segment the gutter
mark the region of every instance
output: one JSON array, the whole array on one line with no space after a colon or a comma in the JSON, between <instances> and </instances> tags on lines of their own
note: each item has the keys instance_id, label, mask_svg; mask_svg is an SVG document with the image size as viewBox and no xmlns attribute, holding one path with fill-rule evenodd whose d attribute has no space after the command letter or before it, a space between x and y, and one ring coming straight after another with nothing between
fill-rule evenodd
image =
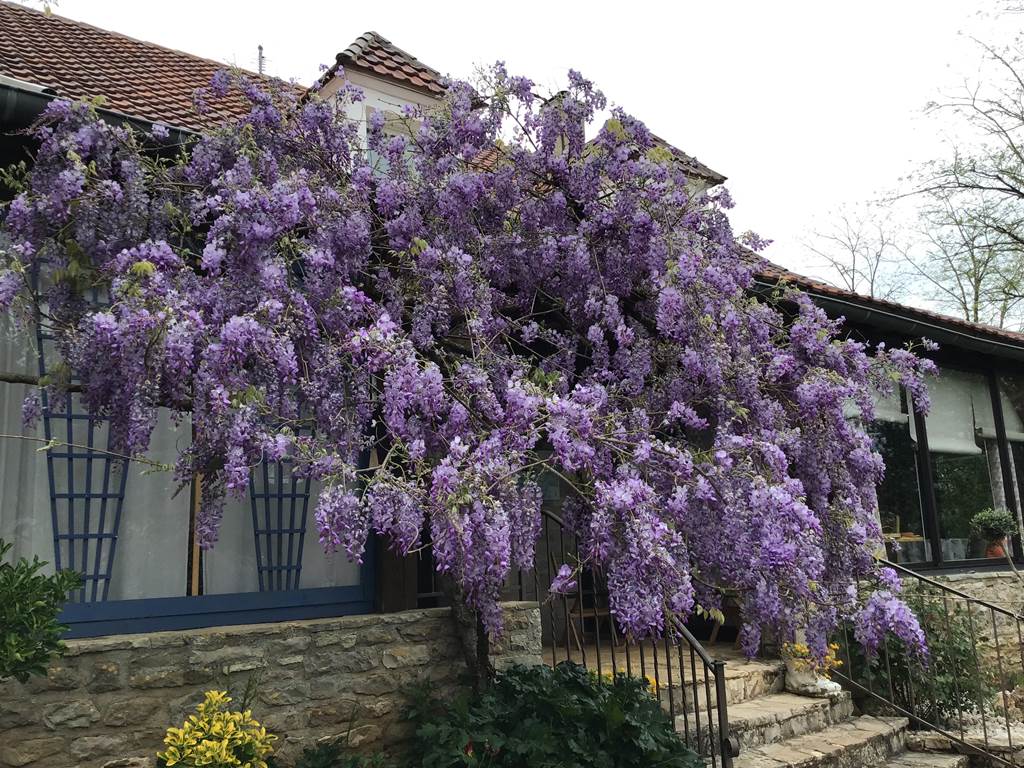
<instances>
[{"instance_id":1,"label":"gutter","mask_svg":"<svg viewBox=\"0 0 1024 768\"><path fill-rule=\"evenodd\" d=\"M53 100L61 97L55 89L0 75L0 130L6 133L30 127ZM149 132L154 125L160 123L106 108L97 107L96 111L105 121L114 124L126 124L132 128L144 132ZM185 143L201 135L195 130L165 124L169 132L168 143Z\"/></svg>"},{"instance_id":2,"label":"gutter","mask_svg":"<svg viewBox=\"0 0 1024 768\"><path fill-rule=\"evenodd\" d=\"M1017 344L1010 342L986 338L958 329L923 320L914 319L885 309L869 308L860 303L817 292L802 286L798 286L801 291L809 296L831 316L843 315L848 320L896 332L902 335L924 337L943 345L953 346L1024 363L1024 342ZM779 283L755 278L753 282L757 288L768 291L774 290Z\"/></svg>"}]
</instances>

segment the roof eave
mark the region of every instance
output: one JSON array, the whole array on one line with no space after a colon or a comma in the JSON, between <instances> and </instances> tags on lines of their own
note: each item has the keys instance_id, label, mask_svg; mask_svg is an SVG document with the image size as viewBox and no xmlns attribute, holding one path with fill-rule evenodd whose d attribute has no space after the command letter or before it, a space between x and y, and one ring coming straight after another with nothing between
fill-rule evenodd
<instances>
[{"instance_id":1,"label":"roof eave","mask_svg":"<svg viewBox=\"0 0 1024 768\"><path fill-rule=\"evenodd\" d=\"M991 334L981 327L969 331L953 323L945 323L938 317L920 315L911 306L900 312L889 306L882 306L871 298L851 294L847 297L841 297L783 279L766 276L759 276L754 279L754 286L766 293L783 284L791 284L807 295L831 317L844 316L847 321L868 325L909 338L926 338L943 346L950 346L1024 363L1024 339L1018 342Z\"/></svg>"}]
</instances>

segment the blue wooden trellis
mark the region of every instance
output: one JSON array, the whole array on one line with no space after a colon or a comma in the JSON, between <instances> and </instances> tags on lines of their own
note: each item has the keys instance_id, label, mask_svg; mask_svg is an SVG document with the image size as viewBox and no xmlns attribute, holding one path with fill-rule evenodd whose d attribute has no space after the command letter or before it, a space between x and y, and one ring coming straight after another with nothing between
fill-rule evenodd
<instances>
[{"instance_id":1,"label":"blue wooden trellis","mask_svg":"<svg viewBox=\"0 0 1024 768\"><path fill-rule=\"evenodd\" d=\"M299 589L310 494L309 479L295 475L290 459L274 462L264 461L250 472L250 494L259 591L274 591Z\"/></svg>"},{"instance_id":2,"label":"blue wooden trellis","mask_svg":"<svg viewBox=\"0 0 1024 768\"><path fill-rule=\"evenodd\" d=\"M105 602L108 597L126 488L127 461L110 451L106 420L91 417L74 393L66 393L59 405L52 402L44 387L41 397L42 415L45 437L53 446L46 451L55 568L76 571L82 576L82 587L69 595L69 602ZM39 377L49 373L48 358L55 338L45 331L41 322L36 322ZM99 305L99 296L94 292L92 304Z\"/></svg>"}]
</instances>

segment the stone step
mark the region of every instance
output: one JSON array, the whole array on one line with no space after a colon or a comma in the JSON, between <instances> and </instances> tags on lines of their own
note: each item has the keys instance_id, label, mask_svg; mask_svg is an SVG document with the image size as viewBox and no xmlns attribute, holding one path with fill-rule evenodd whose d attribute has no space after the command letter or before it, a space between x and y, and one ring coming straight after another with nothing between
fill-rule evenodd
<instances>
[{"instance_id":1,"label":"stone step","mask_svg":"<svg viewBox=\"0 0 1024 768\"><path fill-rule=\"evenodd\" d=\"M729 704L728 713L730 733L737 738L743 751L820 731L850 719L855 711L850 693L842 690L828 698L813 698L787 693L778 693L762 696L733 705ZM676 716L676 731L690 735L697 734L696 717L691 713L688 717ZM700 727L702 745L706 739L709 728L705 718Z\"/></svg>"},{"instance_id":2,"label":"stone step","mask_svg":"<svg viewBox=\"0 0 1024 768\"><path fill-rule=\"evenodd\" d=\"M908 749L921 754L938 755L945 753L955 755L971 752L970 745L983 753L988 753L1007 763L1024 766L1024 729L1018 727L1011 733L997 727L1002 724L996 719L986 734L979 726L963 733L962 738L969 747L936 732L926 731L918 731L908 734ZM983 764L983 760L979 759L978 764Z\"/></svg>"},{"instance_id":3,"label":"stone step","mask_svg":"<svg viewBox=\"0 0 1024 768\"><path fill-rule=\"evenodd\" d=\"M908 751L895 756L885 763L885 768L968 768L970 761L969 757L965 755L917 752Z\"/></svg>"},{"instance_id":4,"label":"stone step","mask_svg":"<svg viewBox=\"0 0 1024 768\"><path fill-rule=\"evenodd\" d=\"M681 670L676 663L669 668L664 665L658 665L657 689L663 708L677 716L685 712L693 712L695 708L704 711L718 703L713 676L706 681L703 670L699 665L694 676L692 667L687 664ZM728 661L725 666L725 680L726 702L730 707L760 697L781 692L784 688L785 666L780 660ZM649 668L645 670L648 679L654 681L654 671ZM635 668L632 673L639 674Z\"/></svg>"},{"instance_id":5,"label":"stone step","mask_svg":"<svg viewBox=\"0 0 1024 768\"><path fill-rule=\"evenodd\" d=\"M904 752L908 720L901 718L863 716L845 721L816 732L793 737L785 740L742 751L734 761L734 768L845 768L881 765Z\"/></svg>"}]
</instances>

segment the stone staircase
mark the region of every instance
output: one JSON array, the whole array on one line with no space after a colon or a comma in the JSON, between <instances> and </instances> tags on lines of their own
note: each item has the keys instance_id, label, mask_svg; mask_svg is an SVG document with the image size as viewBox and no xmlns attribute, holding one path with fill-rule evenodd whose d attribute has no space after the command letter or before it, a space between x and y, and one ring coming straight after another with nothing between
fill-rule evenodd
<instances>
[{"instance_id":1,"label":"stone staircase","mask_svg":"<svg viewBox=\"0 0 1024 768\"><path fill-rule=\"evenodd\" d=\"M852 768L863 766L882 768L968 768L968 757L957 754L909 751L907 733L908 721L904 718L857 715L849 692L842 691L825 698L813 698L784 692L785 670L783 663L762 660L748 661L732 658L726 664L726 689L730 730L740 745L740 755L732 761L735 768ZM676 728L681 733L698 734L705 745L708 735L707 713L699 711L708 705L702 679L698 685L700 709L695 713L691 705L687 715L676 715ZM683 699L681 692L674 689L675 711L681 711ZM667 690L662 690L662 701L667 704ZM912 740L909 746L920 746L920 740ZM694 697L686 696L686 703L690 705Z\"/></svg>"}]
</instances>

